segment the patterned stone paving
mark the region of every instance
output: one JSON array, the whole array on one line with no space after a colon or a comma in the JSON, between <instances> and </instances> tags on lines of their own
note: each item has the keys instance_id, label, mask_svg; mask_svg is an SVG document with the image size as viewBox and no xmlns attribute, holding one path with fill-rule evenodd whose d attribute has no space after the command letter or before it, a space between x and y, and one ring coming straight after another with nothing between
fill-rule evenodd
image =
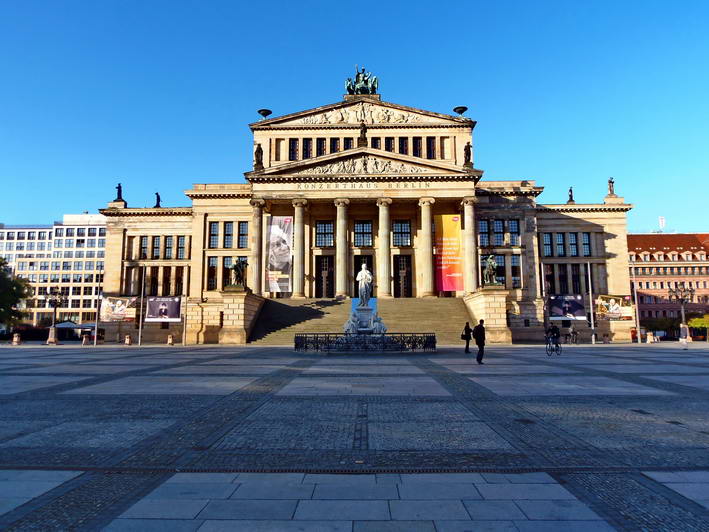
<instances>
[{"instance_id":1,"label":"patterned stone paving","mask_svg":"<svg viewBox=\"0 0 709 532\"><path fill-rule=\"evenodd\" d=\"M541 347L492 347L482 367L456 349L441 349L436 355L347 357L299 356L284 348L156 347L0 347L0 530L321 530L325 531L602 530L709 530L709 348L695 343L687 352L672 345L569 346L561 357L546 358Z\"/></svg>"}]
</instances>

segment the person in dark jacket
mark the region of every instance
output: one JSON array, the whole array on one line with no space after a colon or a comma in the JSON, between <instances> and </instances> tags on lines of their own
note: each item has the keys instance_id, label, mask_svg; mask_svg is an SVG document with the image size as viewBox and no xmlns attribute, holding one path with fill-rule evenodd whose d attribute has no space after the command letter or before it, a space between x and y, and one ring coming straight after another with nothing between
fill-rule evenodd
<instances>
[{"instance_id":1,"label":"person in dark jacket","mask_svg":"<svg viewBox=\"0 0 709 532\"><path fill-rule=\"evenodd\" d=\"M478 347L478 351L476 359L478 364L484 364L483 359L484 353L485 339L485 335L484 320L481 319L478 325L475 326L473 330L472 335Z\"/></svg>"},{"instance_id":2,"label":"person in dark jacket","mask_svg":"<svg viewBox=\"0 0 709 532\"><path fill-rule=\"evenodd\" d=\"M465 353L470 353L469 347L470 341L472 337L472 330L469 325L469 322L466 322L463 331L461 335L461 339L465 341Z\"/></svg>"}]
</instances>

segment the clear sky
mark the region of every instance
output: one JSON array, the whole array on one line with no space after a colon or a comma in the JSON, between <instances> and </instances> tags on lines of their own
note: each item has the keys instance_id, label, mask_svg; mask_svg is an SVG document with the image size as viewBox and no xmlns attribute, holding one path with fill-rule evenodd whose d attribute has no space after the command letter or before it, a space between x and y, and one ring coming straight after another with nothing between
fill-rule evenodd
<instances>
[{"instance_id":1,"label":"clear sky","mask_svg":"<svg viewBox=\"0 0 709 532\"><path fill-rule=\"evenodd\" d=\"M569 185L573 185L577 202L601 202L609 175L616 179L616 192L635 205L628 218L631 232L656 230L658 215L667 218L667 230L708 232L707 193L709 163L709 2L606 1L334 2L267 2L152 0L51 1L2 0L0 12L0 223L49 223L64 213L95 212L115 196L115 184L122 181L129 206L153 206L154 192L160 191L164 205L189 205L182 191L199 182L240 182L251 165L251 138L247 124L259 118L255 110L266 106L278 115L340 101L345 80L359 63L378 76L383 100L448 113L457 105L469 106L468 116L478 121L475 133L475 166L485 170L484 179L533 179L546 188L540 202L565 202Z\"/></svg>"}]
</instances>

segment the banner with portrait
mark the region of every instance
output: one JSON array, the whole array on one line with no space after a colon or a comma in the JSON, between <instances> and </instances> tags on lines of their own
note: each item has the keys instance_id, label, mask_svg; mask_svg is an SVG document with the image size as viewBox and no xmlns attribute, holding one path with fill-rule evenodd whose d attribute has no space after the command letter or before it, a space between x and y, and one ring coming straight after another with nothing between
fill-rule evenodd
<instances>
[{"instance_id":1,"label":"banner with portrait","mask_svg":"<svg viewBox=\"0 0 709 532\"><path fill-rule=\"evenodd\" d=\"M181 297L147 297L147 307L146 311L145 322L181 322Z\"/></svg>"},{"instance_id":2,"label":"banner with portrait","mask_svg":"<svg viewBox=\"0 0 709 532\"><path fill-rule=\"evenodd\" d=\"M100 316L100 321L107 322L130 321L135 321L136 317L136 307L137 297L109 297L105 296L101 297Z\"/></svg>"},{"instance_id":3,"label":"banner with portrait","mask_svg":"<svg viewBox=\"0 0 709 532\"><path fill-rule=\"evenodd\" d=\"M268 222L267 241L266 288L266 292L287 293L292 292L291 278L292 264L293 218L292 216L271 216Z\"/></svg>"},{"instance_id":4,"label":"banner with portrait","mask_svg":"<svg viewBox=\"0 0 709 532\"><path fill-rule=\"evenodd\" d=\"M587 317L584 305L583 296L579 295L552 295L548 298L549 320L581 320L586 321Z\"/></svg>"},{"instance_id":5,"label":"banner with portrait","mask_svg":"<svg viewBox=\"0 0 709 532\"><path fill-rule=\"evenodd\" d=\"M464 289L463 282L463 260L461 230L461 215L435 215L435 243L436 249L435 264L436 286L438 291L460 291Z\"/></svg>"},{"instance_id":6,"label":"banner with portrait","mask_svg":"<svg viewBox=\"0 0 709 532\"><path fill-rule=\"evenodd\" d=\"M631 296L599 295L596 300L596 315L598 320L634 320L634 311Z\"/></svg>"}]
</instances>

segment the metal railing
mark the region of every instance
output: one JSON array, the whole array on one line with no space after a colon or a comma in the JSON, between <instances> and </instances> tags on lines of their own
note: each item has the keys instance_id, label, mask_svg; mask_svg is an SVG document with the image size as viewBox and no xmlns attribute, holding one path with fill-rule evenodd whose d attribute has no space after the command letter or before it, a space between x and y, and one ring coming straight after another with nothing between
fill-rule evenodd
<instances>
[{"instance_id":1,"label":"metal railing","mask_svg":"<svg viewBox=\"0 0 709 532\"><path fill-rule=\"evenodd\" d=\"M339 352L436 352L436 338L435 333L393 333L365 335L350 335L338 333L304 333L295 335L294 340L295 351Z\"/></svg>"}]
</instances>

